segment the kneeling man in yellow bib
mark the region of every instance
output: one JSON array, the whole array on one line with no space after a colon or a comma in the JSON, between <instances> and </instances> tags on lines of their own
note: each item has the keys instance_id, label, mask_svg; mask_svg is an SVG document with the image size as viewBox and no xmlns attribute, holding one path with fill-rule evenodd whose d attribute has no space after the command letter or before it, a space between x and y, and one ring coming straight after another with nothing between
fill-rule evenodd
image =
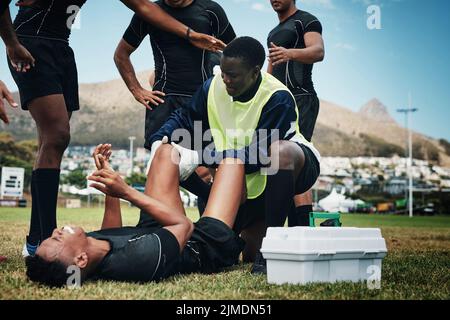
<instances>
[{"instance_id":1,"label":"kneeling man in yellow bib","mask_svg":"<svg viewBox=\"0 0 450 320\"><path fill-rule=\"evenodd\" d=\"M266 264L259 250L267 228L284 226L288 213L295 210L294 196L305 192L315 184L320 172L320 155L316 148L301 135L298 125L298 113L295 100L288 88L275 78L262 70L266 56L264 48L258 41L250 37L240 37L231 42L224 50L221 62L221 72L204 83L197 91L188 105L175 111L161 129L151 137L152 156L163 143L171 143L181 154L180 171L180 181L186 180L199 164L214 169L225 159L230 158L238 159L245 165L246 190L245 201L240 207L234 226L234 231L241 234L247 243L243 258L245 262L254 261L252 272L257 274L266 273ZM205 213L222 210L216 204L221 202L214 198L221 195L216 194L208 199ZM308 225L308 215L300 215L292 226ZM230 181L231 188L234 181Z\"/></svg>"}]
</instances>

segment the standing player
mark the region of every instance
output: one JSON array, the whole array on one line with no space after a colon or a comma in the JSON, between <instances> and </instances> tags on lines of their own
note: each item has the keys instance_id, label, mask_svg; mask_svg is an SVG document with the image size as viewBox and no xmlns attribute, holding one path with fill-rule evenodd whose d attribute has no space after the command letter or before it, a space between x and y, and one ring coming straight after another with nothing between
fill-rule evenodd
<instances>
[{"instance_id":1,"label":"standing player","mask_svg":"<svg viewBox=\"0 0 450 320\"><path fill-rule=\"evenodd\" d=\"M156 28L135 15L118 46L115 55L115 61L118 69L128 88L138 102L147 108L145 127L145 148L151 149L150 138L167 120L173 111L188 104L196 90L209 78L213 75L212 65L217 58L215 54L195 47L187 41L164 31ZM237 37L222 7L214 1L208 0L160 0L155 3L172 17L192 28L206 34L212 35L227 44ZM141 44L149 34L155 62L155 79L150 81L154 91L145 90L138 81L130 57ZM203 184L198 175L193 175L181 185L206 202L209 192L209 187ZM148 214L141 217L148 218Z\"/></svg>"},{"instance_id":2,"label":"standing player","mask_svg":"<svg viewBox=\"0 0 450 320\"><path fill-rule=\"evenodd\" d=\"M307 140L311 141L319 110L319 100L315 91L312 79L313 64L324 60L324 44L322 36L322 26L318 19L309 13L298 9L296 5L296 0L270 0L273 8L278 15L280 24L271 31L268 37L269 55L269 63L268 72L274 76L288 87L295 97L299 113L299 125L301 133ZM312 210L312 192L310 191L295 197L295 212L289 213L289 226L302 226L309 225L309 214Z\"/></svg>"},{"instance_id":3,"label":"standing player","mask_svg":"<svg viewBox=\"0 0 450 320\"><path fill-rule=\"evenodd\" d=\"M73 17L69 7L76 6L80 9L87 0L23 0L18 3L20 9L14 23L15 30L22 45L31 52L38 62L34 68L25 74L21 73L10 63L10 70L19 88L22 108L28 110L36 123L39 143L37 156L31 181L32 207L30 230L22 255L34 254L39 243L49 237L56 226L56 208L62 156L70 141L70 119L73 111L79 110L78 83L77 70L73 51L69 45L69 39ZM120 0L150 22L189 40L195 45L205 49L216 50L225 47L222 42L208 35L198 33L172 18L152 2L145 0Z\"/></svg>"}]
</instances>

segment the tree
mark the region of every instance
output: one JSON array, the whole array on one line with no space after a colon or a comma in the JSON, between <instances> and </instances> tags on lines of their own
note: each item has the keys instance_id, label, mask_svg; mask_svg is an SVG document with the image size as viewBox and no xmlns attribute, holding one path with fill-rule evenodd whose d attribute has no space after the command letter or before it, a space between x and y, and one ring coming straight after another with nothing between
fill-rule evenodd
<instances>
[{"instance_id":1,"label":"tree","mask_svg":"<svg viewBox=\"0 0 450 320\"><path fill-rule=\"evenodd\" d=\"M430 161L439 162L440 159L439 150L435 145L428 141L417 141L413 143L413 158L422 160L426 160Z\"/></svg>"},{"instance_id":2,"label":"tree","mask_svg":"<svg viewBox=\"0 0 450 320\"><path fill-rule=\"evenodd\" d=\"M64 177L63 182L65 184L66 184L80 188L86 188L87 184L86 175L82 169L78 169L71 171L68 175Z\"/></svg>"},{"instance_id":3,"label":"tree","mask_svg":"<svg viewBox=\"0 0 450 320\"><path fill-rule=\"evenodd\" d=\"M7 167L17 167L25 169L25 176L24 187L25 189L29 187L31 180L31 175L33 168L33 160L37 149L37 145L36 141L32 141L30 140L16 143L13 138L9 133L2 132L0 135L0 167L6 166Z\"/></svg>"},{"instance_id":4,"label":"tree","mask_svg":"<svg viewBox=\"0 0 450 320\"><path fill-rule=\"evenodd\" d=\"M126 180L125 180L127 184L132 185L142 185L142 186L146 184L147 176L143 174L132 173L131 177L127 177Z\"/></svg>"},{"instance_id":5,"label":"tree","mask_svg":"<svg viewBox=\"0 0 450 320\"><path fill-rule=\"evenodd\" d=\"M450 156L450 142L448 142L448 141L444 139L440 139L439 142L441 146L445 149L446 154Z\"/></svg>"}]
</instances>

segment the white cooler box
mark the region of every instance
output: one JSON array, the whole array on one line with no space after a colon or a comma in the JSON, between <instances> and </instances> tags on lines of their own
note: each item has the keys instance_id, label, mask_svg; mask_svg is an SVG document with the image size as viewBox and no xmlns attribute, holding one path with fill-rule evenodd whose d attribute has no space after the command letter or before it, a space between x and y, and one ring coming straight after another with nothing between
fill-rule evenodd
<instances>
[{"instance_id":1,"label":"white cooler box","mask_svg":"<svg viewBox=\"0 0 450 320\"><path fill-rule=\"evenodd\" d=\"M381 269L382 259L388 254L385 241L381 234L380 229L358 228L346 228L324 227L320 228L302 227L293 228L269 228L263 241L261 251L267 262L267 275L269 283L280 284L288 283L293 284L303 284L317 282L325 282L348 281L357 282L361 281L374 280L374 276L379 278L375 281L381 281Z\"/></svg>"}]
</instances>

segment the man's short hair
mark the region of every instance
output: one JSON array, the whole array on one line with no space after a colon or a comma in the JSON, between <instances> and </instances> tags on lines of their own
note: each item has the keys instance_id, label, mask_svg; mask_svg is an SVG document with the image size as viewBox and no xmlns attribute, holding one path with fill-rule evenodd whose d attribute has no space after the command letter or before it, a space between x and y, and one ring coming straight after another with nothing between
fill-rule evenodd
<instances>
[{"instance_id":1,"label":"man's short hair","mask_svg":"<svg viewBox=\"0 0 450 320\"><path fill-rule=\"evenodd\" d=\"M257 40L251 37L241 37L237 38L227 45L223 52L223 56L231 58L242 58L247 65L251 68L258 66L262 68L264 64L266 58L266 54L263 45Z\"/></svg>"},{"instance_id":2,"label":"man's short hair","mask_svg":"<svg viewBox=\"0 0 450 320\"><path fill-rule=\"evenodd\" d=\"M27 269L26 273L28 278L32 281L51 287L56 287L60 288L67 284L67 280L70 275L67 272L67 267L62 264L63 263L57 261L49 262L40 257L36 255L37 256L30 256L26 258L26 265Z\"/></svg>"}]
</instances>

